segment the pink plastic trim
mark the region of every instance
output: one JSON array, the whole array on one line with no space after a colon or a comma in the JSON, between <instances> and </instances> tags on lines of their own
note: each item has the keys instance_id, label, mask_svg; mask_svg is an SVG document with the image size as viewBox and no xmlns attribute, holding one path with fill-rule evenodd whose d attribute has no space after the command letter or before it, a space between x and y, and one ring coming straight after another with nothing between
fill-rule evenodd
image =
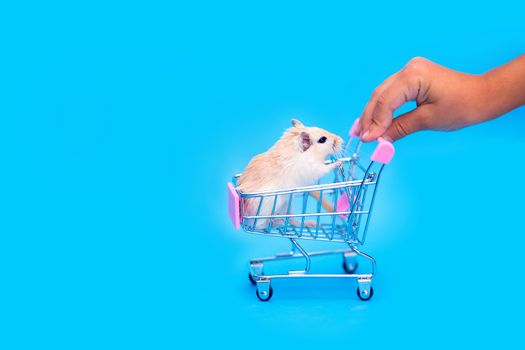
<instances>
[{"instance_id":1,"label":"pink plastic trim","mask_svg":"<svg viewBox=\"0 0 525 350\"><path fill-rule=\"evenodd\" d=\"M381 137L377 139L378 143L378 145L374 151L371 157L372 161L387 164L391 161L395 153L395 151L394 147L391 142L387 141Z\"/></svg>"},{"instance_id":2,"label":"pink plastic trim","mask_svg":"<svg viewBox=\"0 0 525 350\"><path fill-rule=\"evenodd\" d=\"M228 183L228 213L231 220L236 230L240 228L240 223L241 219L240 212L240 199L238 194L235 188L232 183Z\"/></svg>"},{"instance_id":3,"label":"pink plastic trim","mask_svg":"<svg viewBox=\"0 0 525 350\"><path fill-rule=\"evenodd\" d=\"M336 211L339 212L349 211L350 209L350 204L348 200L348 196L346 194L342 194L339 198L336 204ZM344 215L339 215L344 218L348 217L348 214L342 214ZM355 201L355 195L353 200Z\"/></svg>"},{"instance_id":4,"label":"pink plastic trim","mask_svg":"<svg viewBox=\"0 0 525 350\"><path fill-rule=\"evenodd\" d=\"M350 128L349 135L351 137L358 137L357 130L359 123L359 118L354 121L354 122L351 129Z\"/></svg>"}]
</instances>

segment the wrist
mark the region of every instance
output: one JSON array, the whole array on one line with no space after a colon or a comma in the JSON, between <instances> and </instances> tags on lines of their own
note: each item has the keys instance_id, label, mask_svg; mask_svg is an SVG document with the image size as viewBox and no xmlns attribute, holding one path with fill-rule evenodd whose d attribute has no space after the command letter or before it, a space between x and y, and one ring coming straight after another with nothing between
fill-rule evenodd
<instances>
[{"instance_id":1,"label":"wrist","mask_svg":"<svg viewBox=\"0 0 525 350\"><path fill-rule=\"evenodd\" d=\"M473 110L473 124L483 122L499 116L498 111L501 108L496 97L494 92L498 90L497 85L498 85L491 75L486 73L484 74L475 76L475 80L476 82L474 92L476 96L475 102L476 106Z\"/></svg>"},{"instance_id":2,"label":"wrist","mask_svg":"<svg viewBox=\"0 0 525 350\"><path fill-rule=\"evenodd\" d=\"M482 75L485 85L484 99L486 106L486 111L484 116L486 120L498 117L524 104L525 104L525 55L524 55L504 65L489 71Z\"/></svg>"}]
</instances>

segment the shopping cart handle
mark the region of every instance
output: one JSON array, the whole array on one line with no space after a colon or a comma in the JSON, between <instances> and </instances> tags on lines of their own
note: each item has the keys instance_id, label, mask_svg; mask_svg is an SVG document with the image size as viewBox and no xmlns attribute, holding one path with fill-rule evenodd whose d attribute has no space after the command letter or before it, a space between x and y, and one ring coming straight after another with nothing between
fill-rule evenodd
<instances>
[{"instance_id":1,"label":"shopping cart handle","mask_svg":"<svg viewBox=\"0 0 525 350\"><path fill-rule=\"evenodd\" d=\"M228 213L231 220L236 230L240 228L241 217L240 212L240 199L238 194L233 184L230 181L228 184Z\"/></svg>"},{"instance_id":2,"label":"shopping cart handle","mask_svg":"<svg viewBox=\"0 0 525 350\"><path fill-rule=\"evenodd\" d=\"M349 132L349 136L352 137L357 137L359 136L357 132L357 130L359 123L360 118L357 118L354 122Z\"/></svg>"},{"instance_id":3,"label":"shopping cart handle","mask_svg":"<svg viewBox=\"0 0 525 350\"><path fill-rule=\"evenodd\" d=\"M381 137L377 138L378 144L371 157L372 161L387 164L391 161L395 153L395 150L393 144ZM354 122L349 132L349 137L359 137L358 132L357 134L357 129L359 125L359 117Z\"/></svg>"},{"instance_id":4,"label":"shopping cart handle","mask_svg":"<svg viewBox=\"0 0 525 350\"><path fill-rule=\"evenodd\" d=\"M377 138L378 144L371 157L371 161L387 164L391 161L395 153L395 149L392 143L388 141L381 137Z\"/></svg>"}]
</instances>

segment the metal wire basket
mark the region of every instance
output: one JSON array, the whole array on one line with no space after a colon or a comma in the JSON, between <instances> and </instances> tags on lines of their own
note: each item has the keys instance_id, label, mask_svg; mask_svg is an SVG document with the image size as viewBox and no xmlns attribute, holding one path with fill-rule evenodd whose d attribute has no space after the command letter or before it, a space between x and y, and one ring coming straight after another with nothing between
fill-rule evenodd
<instances>
[{"instance_id":1,"label":"metal wire basket","mask_svg":"<svg viewBox=\"0 0 525 350\"><path fill-rule=\"evenodd\" d=\"M241 174L236 174L228 185L229 199L228 203L230 217L236 229L241 228L248 233L289 239L293 245L290 252L276 255L272 257L252 259L250 263L250 280L257 285L257 295L261 301L268 301L273 294L271 280L277 278L318 277L356 278L358 282L357 294L363 300L368 300L373 296L372 279L376 272L376 262L372 257L360 251L357 247L365 243L377 189L384 166L390 162L394 154L394 148L391 143L380 138L368 165L364 167L360 160L361 143L355 132L358 121L357 119L349 133L350 137L344 149L344 153L352 150L351 156L340 158L341 166L335 169L329 181L312 186L248 193L243 193L236 189L237 180ZM312 255L342 254L345 274L309 274ZM264 275L263 262L302 257L306 259L305 270L293 271L284 274ZM296 240L309 240L326 241L348 245L346 249L327 250L307 253ZM371 262L371 271L367 273L356 273L358 255ZM258 208L254 216L242 212L246 200L255 201ZM261 215L261 208L264 204L268 207L269 202L272 208L270 215ZM276 212L276 207L287 208L286 213ZM326 163L337 161L333 158Z\"/></svg>"}]
</instances>

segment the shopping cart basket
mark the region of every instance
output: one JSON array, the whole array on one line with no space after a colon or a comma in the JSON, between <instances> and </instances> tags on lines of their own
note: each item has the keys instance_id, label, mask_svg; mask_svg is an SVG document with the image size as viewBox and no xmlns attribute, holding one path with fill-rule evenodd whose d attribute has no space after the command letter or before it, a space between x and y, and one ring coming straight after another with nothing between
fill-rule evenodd
<instances>
[{"instance_id":1,"label":"shopping cart basket","mask_svg":"<svg viewBox=\"0 0 525 350\"><path fill-rule=\"evenodd\" d=\"M290 252L278 254L274 256L254 259L250 261L249 280L257 286L256 295L262 301L268 301L273 295L271 280L281 278L356 278L358 283L357 294L361 300L369 300L373 295L372 278L376 273L376 263L374 258L357 249L365 243L377 188L384 166L390 162L394 154L394 146L380 137L369 164L365 168L360 161L361 143L355 131L358 123L357 119L349 133L350 137L344 148L341 166L333 171L333 181L311 186L250 193L242 193L235 187L239 174L235 175L228 185L228 204L230 217L236 229L242 228L245 232L259 235L286 238L293 244ZM312 255L342 254L343 260L343 267L346 273L334 274L309 273ZM281 274L265 274L263 267L265 262L303 257L305 261L305 269ZM343 249L339 249L308 252L298 243L299 239L334 242L346 245ZM244 215L244 201L248 199L257 201L259 209L255 215ZM370 262L371 268L367 273L358 273L358 256ZM274 203L271 215L260 215L260 209L263 202ZM275 204L279 200L286 200L288 210L284 214L275 212ZM337 161L333 158L326 163ZM350 149L351 155L345 156Z\"/></svg>"}]
</instances>

